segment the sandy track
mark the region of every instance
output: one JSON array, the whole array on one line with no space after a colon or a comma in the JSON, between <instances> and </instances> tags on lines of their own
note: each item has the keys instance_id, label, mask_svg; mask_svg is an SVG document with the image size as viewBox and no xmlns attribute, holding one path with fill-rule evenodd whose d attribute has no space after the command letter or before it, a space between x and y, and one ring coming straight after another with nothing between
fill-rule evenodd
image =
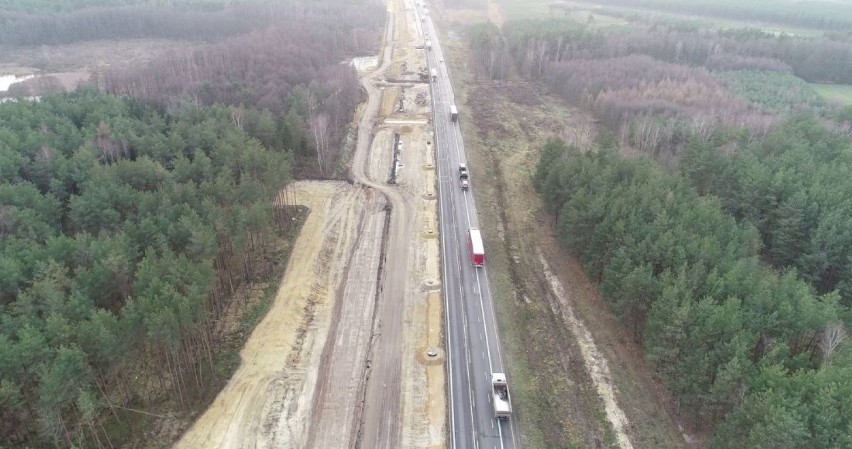
<instances>
[{"instance_id":1,"label":"sandy track","mask_svg":"<svg viewBox=\"0 0 852 449\"><path fill-rule=\"evenodd\" d=\"M294 246L289 265L270 311L253 332L241 354L242 365L213 403L175 446L181 448L301 448L306 444L312 396L316 382L320 356L328 333L334 296L345 274L346 264L363 230L371 228L371 220L382 221L375 212L383 207L381 199L369 194L362 188L353 187L341 182L301 182L294 185L296 203L309 207L310 214Z\"/></svg>"},{"instance_id":2,"label":"sandy track","mask_svg":"<svg viewBox=\"0 0 852 449\"><path fill-rule=\"evenodd\" d=\"M613 427L618 447L622 449L634 449L627 433L629 426L629 421L626 415L619 405L616 399L614 386L607 361L597 348L590 332L583 322L577 318L573 310L572 300L559 279L551 270L546 259L539 250L538 259L547 282L554 297L549 299L555 300L558 306L552 307L553 311L561 315L577 341L585 367L588 372L603 403L607 419Z\"/></svg>"},{"instance_id":3,"label":"sandy track","mask_svg":"<svg viewBox=\"0 0 852 449\"><path fill-rule=\"evenodd\" d=\"M358 181L376 188L387 196L392 207L387 247L387 260L381 283L382 295L376 317L376 335L371 354L372 364L365 393L361 435L356 447L396 449L402 447L442 447L445 441L443 430L445 415L443 354L433 358L426 356L427 348L438 347L443 313L441 296L429 292L440 288L437 277L439 262L434 226L436 214L433 148L426 143L431 140L431 127L427 123L429 109L416 109L416 96L427 94L427 86L380 90L377 86L385 79L404 79L409 82L418 80L415 70L425 67L425 52L414 48L422 44L422 39L417 33L417 19L413 11L413 2L405 0L390 0L387 31L380 68L362 78L362 83L369 96L359 126L358 146L353 163L353 174ZM403 164L398 173L398 186L390 187L379 182L384 179L384 164L376 159L391 160L392 134L399 133L403 146L400 156ZM399 104L400 94L405 109L388 114L387 105Z\"/></svg>"},{"instance_id":4,"label":"sandy track","mask_svg":"<svg viewBox=\"0 0 852 449\"><path fill-rule=\"evenodd\" d=\"M343 290L335 302L332 326L322 358L321 367L322 376L319 380L315 396L316 400L309 439L307 447L318 448L344 448L354 446L357 425L356 412L362 395L366 367L365 360L371 336L376 297L377 275L381 259L381 249L385 223L384 199L378 195L382 199L373 203L367 212L367 218L359 228L354 253L347 263L348 269Z\"/></svg>"}]
</instances>

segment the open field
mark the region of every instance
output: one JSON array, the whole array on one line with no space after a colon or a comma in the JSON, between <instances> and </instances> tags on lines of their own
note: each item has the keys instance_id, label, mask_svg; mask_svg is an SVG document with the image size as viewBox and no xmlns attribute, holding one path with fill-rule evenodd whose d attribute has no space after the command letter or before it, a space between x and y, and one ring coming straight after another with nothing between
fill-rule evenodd
<instances>
[{"instance_id":1,"label":"open field","mask_svg":"<svg viewBox=\"0 0 852 449\"><path fill-rule=\"evenodd\" d=\"M852 85L832 84L810 84L811 87L821 96L827 101L837 103L843 105L852 105Z\"/></svg>"}]
</instances>

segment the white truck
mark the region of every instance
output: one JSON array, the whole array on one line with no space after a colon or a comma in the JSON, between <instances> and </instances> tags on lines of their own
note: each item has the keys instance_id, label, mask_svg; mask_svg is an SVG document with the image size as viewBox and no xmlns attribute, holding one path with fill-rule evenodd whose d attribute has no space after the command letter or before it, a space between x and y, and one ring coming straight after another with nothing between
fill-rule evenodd
<instances>
[{"instance_id":1,"label":"white truck","mask_svg":"<svg viewBox=\"0 0 852 449\"><path fill-rule=\"evenodd\" d=\"M492 373L492 393L494 409L494 416L498 419L509 419L512 413L511 404L506 377L504 373Z\"/></svg>"},{"instance_id":2,"label":"white truck","mask_svg":"<svg viewBox=\"0 0 852 449\"><path fill-rule=\"evenodd\" d=\"M431 78L433 82L437 82L438 78L438 74L437 70L433 68L432 70L431 68Z\"/></svg>"}]
</instances>

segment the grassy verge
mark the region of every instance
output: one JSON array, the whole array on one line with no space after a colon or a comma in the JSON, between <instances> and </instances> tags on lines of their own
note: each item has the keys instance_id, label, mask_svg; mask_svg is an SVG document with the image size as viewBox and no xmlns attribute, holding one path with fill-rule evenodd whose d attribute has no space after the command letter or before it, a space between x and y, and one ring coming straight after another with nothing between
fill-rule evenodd
<instances>
[{"instance_id":1,"label":"grassy verge","mask_svg":"<svg viewBox=\"0 0 852 449\"><path fill-rule=\"evenodd\" d=\"M852 85L832 84L810 84L811 87L821 96L827 101L837 103L843 105L852 105Z\"/></svg>"}]
</instances>

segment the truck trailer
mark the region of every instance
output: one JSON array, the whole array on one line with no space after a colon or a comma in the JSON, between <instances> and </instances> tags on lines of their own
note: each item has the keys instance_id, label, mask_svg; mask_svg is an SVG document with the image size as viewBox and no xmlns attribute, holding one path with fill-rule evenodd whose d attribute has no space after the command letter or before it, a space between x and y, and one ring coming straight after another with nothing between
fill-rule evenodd
<instances>
[{"instance_id":1,"label":"truck trailer","mask_svg":"<svg viewBox=\"0 0 852 449\"><path fill-rule=\"evenodd\" d=\"M458 119L458 111L456 105L452 104L450 106L450 113L451 121L456 122Z\"/></svg>"},{"instance_id":2,"label":"truck trailer","mask_svg":"<svg viewBox=\"0 0 852 449\"><path fill-rule=\"evenodd\" d=\"M485 260L484 247L480 229L469 229L469 244L470 248L472 265L475 267L480 267L484 266Z\"/></svg>"},{"instance_id":3,"label":"truck trailer","mask_svg":"<svg viewBox=\"0 0 852 449\"><path fill-rule=\"evenodd\" d=\"M492 373L492 395L494 410L494 416L498 419L509 419L512 413L511 403L509 393L506 377L504 373Z\"/></svg>"},{"instance_id":4,"label":"truck trailer","mask_svg":"<svg viewBox=\"0 0 852 449\"><path fill-rule=\"evenodd\" d=\"M433 82L437 82L438 77L438 73L436 69L432 68L434 69L431 69L431 78Z\"/></svg>"}]
</instances>

